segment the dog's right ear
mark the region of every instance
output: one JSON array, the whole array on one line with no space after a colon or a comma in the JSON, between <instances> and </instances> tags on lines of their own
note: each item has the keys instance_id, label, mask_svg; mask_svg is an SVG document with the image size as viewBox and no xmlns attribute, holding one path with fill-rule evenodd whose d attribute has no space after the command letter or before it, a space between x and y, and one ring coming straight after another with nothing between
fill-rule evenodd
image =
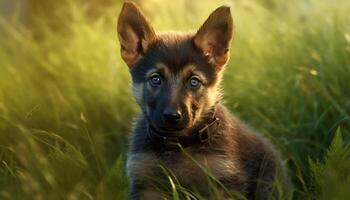
<instances>
[{"instance_id":1,"label":"dog's right ear","mask_svg":"<svg viewBox=\"0 0 350 200\"><path fill-rule=\"evenodd\" d=\"M195 36L194 41L195 45L200 49L204 56L208 57L210 62L216 65L219 70L225 65L228 60L230 55L229 53L230 45L233 35L233 20L231 14L230 7L226 6L222 6L213 11L212 13L198 31Z\"/></svg>"},{"instance_id":2,"label":"dog's right ear","mask_svg":"<svg viewBox=\"0 0 350 200\"><path fill-rule=\"evenodd\" d=\"M135 64L143 55L147 50L150 44L151 44L155 41L156 37L155 33L152 27L150 26L141 10L132 2L125 2L120 13L117 26L118 37L121 45L121 56L126 63L129 67L131 69Z\"/></svg>"}]
</instances>

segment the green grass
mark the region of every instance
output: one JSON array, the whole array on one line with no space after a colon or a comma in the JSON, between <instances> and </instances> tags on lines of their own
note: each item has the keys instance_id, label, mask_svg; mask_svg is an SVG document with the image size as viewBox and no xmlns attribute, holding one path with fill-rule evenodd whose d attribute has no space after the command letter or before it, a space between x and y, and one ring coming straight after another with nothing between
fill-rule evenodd
<instances>
[{"instance_id":1,"label":"green grass","mask_svg":"<svg viewBox=\"0 0 350 200\"><path fill-rule=\"evenodd\" d=\"M25 25L21 24L15 15L10 19L0 18L0 199L125 199L127 194L127 180L124 174L124 162L132 120L139 111L129 91L130 80L127 68L120 58L116 32L116 21L121 5L121 1L105 7L76 0L56 3L53 10L32 14ZM220 1L167 1L147 0L142 6L156 30L192 30L198 28L212 10L224 2L232 6L236 27L231 59L224 78L224 100L230 110L256 129L271 139L285 157L293 183L290 188L293 192L291 199L350 199L349 147L350 141L350 26L350 2L345 0L305 1L301 0L283 1L274 0ZM177 180L164 169L172 180L174 199L179 192L191 193L175 184ZM341 129L335 137L337 127Z\"/></svg>"}]
</instances>

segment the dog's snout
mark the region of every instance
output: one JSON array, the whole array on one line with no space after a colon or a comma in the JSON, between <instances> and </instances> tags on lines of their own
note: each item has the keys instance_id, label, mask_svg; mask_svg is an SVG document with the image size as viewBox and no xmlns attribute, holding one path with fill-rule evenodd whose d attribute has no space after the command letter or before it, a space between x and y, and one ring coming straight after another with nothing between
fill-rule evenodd
<instances>
[{"instance_id":1,"label":"dog's snout","mask_svg":"<svg viewBox=\"0 0 350 200\"><path fill-rule=\"evenodd\" d=\"M181 119L182 118L182 114L180 110L175 108L170 107L166 107L163 111L163 119L166 121L177 121Z\"/></svg>"}]
</instances>

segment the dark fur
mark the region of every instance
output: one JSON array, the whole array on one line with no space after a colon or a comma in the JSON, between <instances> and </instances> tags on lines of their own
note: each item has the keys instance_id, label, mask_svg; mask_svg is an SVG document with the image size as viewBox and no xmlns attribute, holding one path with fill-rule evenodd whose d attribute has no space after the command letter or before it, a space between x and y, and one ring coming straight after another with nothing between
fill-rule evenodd
<instances>
[{"instance_id":1,"label":"dark fur","mask_svg":"<svg viewBox=\"0 0 350 200\"><path fill-rule=\"evenodd\" d=\"M214 12L197 33L189 33L185 34L175 33L155 34L139 9L132 3L125 3L118 24L118 31L121 44L122 57L129 66L134 88L134 94L142 112L136 122L127 164L127 171L131 182L130 199L163 199L167 197L166 192L158 188L156 183L165 178L159 165L164 166L175 174L182 185L195 190L208 197L208 183L206 175L198 166L179 149L169 151L165 150L164 146L155 144L148 136L148 125L170 129L182 128L177 134L189 135L205 125L214 113L220 120L219 128L212 135L210 143L194 144L184 149L190 156L204 166L223 183L226 188L241 192L251 199L266 199L271 192L272 184L280 161L271 144L257 134L252 131L232 115L220 102L220 94L216 92L214 98L211 93L218 90L224 65L228 59L228 50L232 36L232 20L228 7L223 7ZM193 72L187 74L182 71L189 66L202 75L205 80L199 90L189 89L187 81ZM147 74L150 70L154 70L160 62L164 67L157 71L164 80L164 84L156 88L149 85L149 78ZM182 112L181 120L166 123L161 117L164 110L170 107ZM205 40L214 38L212 46L206 46ZM220 35L211 37L213 32ZM262 182L260 186L257 182L258 178ZM227 195L223 190L223 196ZM215 101L211 102L215 97Z\"/></svg>"}]
</instances>

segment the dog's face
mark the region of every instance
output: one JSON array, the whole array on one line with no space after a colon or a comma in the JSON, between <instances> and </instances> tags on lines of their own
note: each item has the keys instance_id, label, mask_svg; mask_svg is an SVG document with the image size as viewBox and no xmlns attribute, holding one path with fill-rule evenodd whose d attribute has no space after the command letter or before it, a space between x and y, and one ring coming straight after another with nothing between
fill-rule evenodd
<instances>
[{"instance_id":1,"label":"dog's face","mask_svg":"<svg viewBox=\"0 0 350 200\"><path fill-rule=\"evenodd\" d=\"M183 33L165 33L156 35L155 33L140 10L132 2L126 2L123 7L118 22L118 34L121 45L121 54L123 59L129 67L132 78L132 88L133 94L137 102L140 106L145 116L156 129L165 132L180 131L190 128L208 115L220 97L219 92L219 85L223 68L229 58L229 48L232 37L232 19L229 7L220 7L213 12L199 30L195 33L181 34Z\"/></svg>"}]
</instances>

